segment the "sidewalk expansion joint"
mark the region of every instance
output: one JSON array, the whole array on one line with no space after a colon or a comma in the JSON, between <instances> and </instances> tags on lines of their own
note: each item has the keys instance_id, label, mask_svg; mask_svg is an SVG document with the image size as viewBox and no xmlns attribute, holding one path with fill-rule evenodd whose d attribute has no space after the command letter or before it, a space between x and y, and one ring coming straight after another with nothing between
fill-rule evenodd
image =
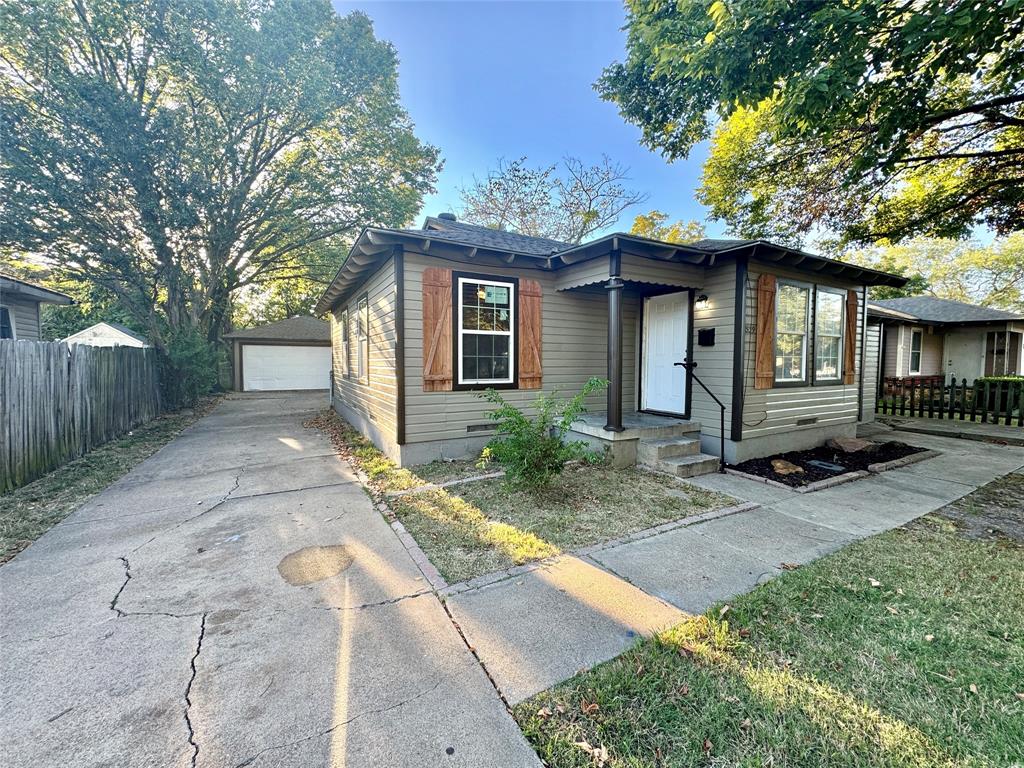
<instances>
[{"instance_id":1,"label":"sidewalk expansion joint","mask_svg":"<svg viewBox=\"0 0 1024 768\"><path fill-rule=\"evenodd\" d=\"M438 597L439 602L447 615L451 624L458 634L467 649L473 657L497 694L500 700L508 713L512 715L513 711L511 706L495 679L488 669L486 665L480 657L476 649L469 641L461 627L452 614L445 600Z\"/></svg>"}]
</instances>

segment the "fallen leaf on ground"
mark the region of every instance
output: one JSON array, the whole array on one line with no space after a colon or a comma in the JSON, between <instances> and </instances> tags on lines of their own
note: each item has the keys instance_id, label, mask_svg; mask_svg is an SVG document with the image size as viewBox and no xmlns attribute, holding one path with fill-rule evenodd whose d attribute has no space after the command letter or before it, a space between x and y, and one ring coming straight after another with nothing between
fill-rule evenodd
<instances>
[{"instance_id":1,"label":"fallen leaf on ground","mask_svg":"<svg viewBox=\"0 0 1024 768\"><path fill-rule=\"evenodd\" d=\"M711 753L713 745L711 741L706 738L703 743L703 748L704 754L709 756Z\"/></svg>"},{"instance_id":2,"label":"fallen leaf on ground","mask_svg":"<svg viewBox=\"0 0 1024 768\"><path fill-rule=\"evenodd\" d=\"M881 587L881 582L873 578L869 578L870 587L877 588Z\"/></svg>"},{"instance_id":3,"label":"fallen leaf on ground","mask_svg":"<svg viewBox=\"0 0 1024 768\"><path fill-rule=\"evenodd\" d=\"M549 718L553 714L549 707L542 707L537 713L538 716L545 719Z\"/></svg>"},{"instance_id":4,"label":"fallen leaf on ground","mask_svg":"<svg viewBox=\"0 0 1024 768\"><path fill-rule=\"evenodd\" d=\"M781 562L781 568L788 571L797 569L801 566L797 563Z\"/></svg>"},{"instance_id":5,"label":"fallen leaf on ground","mask_svg":"<svg viewBox=\"0 0 1024 768\"><path fill-rule=\"evenodd\" d=\"M969 689L972 693L976 694L978 693L978 689L977 685L972 683L971 685L970 683Z\"/></svg>"},{"instance_id":6,"label":"fallen leaf on ground","mask_svg":"<svg viewBox=\"0 0 1024 768\"><path fill-rule=\"evenodd\" d=\"M748 638L751 633L749 628L741 628L738 632L739 636L743 638Z\"/></svg>"},{"instance_id":7,"label":"fallen leaf on ground","mask_svg":"<svg viewBox=\"0 0 1024 768\"><path fill-rule=\"evenodd\" d=\"M925 634L924 638L925 641L931 643L934 639L934 635L930 634Z\"/></svg>"},{"instance_id":8,"label":"fallen leaf on ground","mask_svg":"<svg viewBox=\"0 0 1024 768\"><path fill-rule=\"evenodd\" d=\"M898 611L896 607L887 604L886 608L889 613L893 615L898 615Z\"/></svg>"},{"instance_id":9,"label":"fallen leaf on ground","mask_svg":"<svg viewBox=\"0 0 1024 768\"><path fill-rule=\"evenodd\" d=\"M678 690L681 695L685 696L689 694L690 690L689 685L684 683Z\"/></svg>"},{"instance_id":10,"label":"fallen leaf on ground","mask_svg":"<svg viewBox=\"0 0 1024 768\"><path fill-rule=\"evenodd\" d=\"M746 718L740 723L740 728L746 730L750 729L752 726L752 722L750 718Z\"/></svg>"},{"instance_id":11,"label":"fallen leaf on ground","mask_svg":"<svg viewBox=\"0 0 1024 768\"><path fill-rule=\"evenodd\" d=\"M731 605L725 604L719 611L719 618L723 618L731 609Z\"/></svg>"},{"instance_id":12,"label":"fallen leaf on ground","mask_svg":"<svg viewBox=\"0 0 1024 768\"><path fill-rule=\"evenodd\" d=\"M1019 692L1015 693L1015 695L1017 699L1024 701L1024 692Z\"/></svg>"},{"instance_id":13,"label":"fallen leaf on ground","mask_svg":"<svg viewBox=\"0 0 1024 768\"><path fill-rule=\"evenodd\" d=\"M584 699L581 702L581 711L585 714L591 714L595 713L599 711L599 705L595 702L589 702Z\"/></svg>"}]
</instances>

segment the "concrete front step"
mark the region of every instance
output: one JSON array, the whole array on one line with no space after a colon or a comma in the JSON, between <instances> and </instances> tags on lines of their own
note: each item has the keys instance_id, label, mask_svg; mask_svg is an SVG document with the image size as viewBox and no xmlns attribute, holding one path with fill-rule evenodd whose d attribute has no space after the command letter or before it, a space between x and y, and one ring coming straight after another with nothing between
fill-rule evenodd
<instances>
[{"instance_id":1,"label":"concrete front step","mask_svg":"<svg viewBox=\"0 0 1024 768\"><path fill-rule=\"evenodd\" d=\"M640 440L637 449L638 461L643 464L654 464L657 460L681 456L691 456L700 452L700 442L699 437L672 437L670 438L648 439Z\"/></svg>"},{"instance_id":2,"label":"concrete front step","mask_svg":"<svg viewBox=\"0 0 1024 768\"><path fill-rule=\"evenodd\" d=\"M656 460L651 465L654 469L681 477L692 477L719 471L719 458L708 454L698 453L694 455L680 456Z\"/></svg>"}]
</instances>

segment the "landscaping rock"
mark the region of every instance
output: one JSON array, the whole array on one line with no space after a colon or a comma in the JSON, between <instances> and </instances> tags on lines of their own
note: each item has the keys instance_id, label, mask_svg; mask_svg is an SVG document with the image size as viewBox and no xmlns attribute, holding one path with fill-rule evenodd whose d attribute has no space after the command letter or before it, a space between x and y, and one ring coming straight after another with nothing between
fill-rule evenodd
<instances>
[{"instance_id":1,"label":"landscaping rock","mask_svg":"<svg viewBox=\"0 0 1024 768\"><path fill-rule=\"evenodd\" d=\"M781 475L800 474L805 473L803 468L783 459L776 459L771 462L773 468L776 473Z\"/></svg>"},{"instance_id":2,"label":"landscaping rock","mask_svg":"<svg viewBox=\"0 0 1024 768\"><path fill-rule=\"evenodd\" d=\"M854 453L860 451L865 451L877 449L877 444L870 441L859 438L847 438L841 437L828 440L826 444L828 448L846 453Z\"/></svg>"}]
</instances>

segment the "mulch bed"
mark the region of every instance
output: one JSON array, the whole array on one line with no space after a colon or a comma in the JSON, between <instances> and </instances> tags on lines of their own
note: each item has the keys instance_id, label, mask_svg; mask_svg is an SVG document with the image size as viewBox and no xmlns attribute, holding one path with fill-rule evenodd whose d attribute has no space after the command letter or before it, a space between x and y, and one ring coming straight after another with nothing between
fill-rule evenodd
<instances>
[{"instance_id":1,"label":"mulch bed","mask_svg":"<svg viewBox=\"0 0 1024 768\"><path fill-rule=\"evenodd\" d=\"M809 450L788 452L767 457L752 459L729 467L739 471L785 484L794 487L800 487L815 482L835 477L846 472L865 470L872 464L891 461L926 450L922 448L895 441L876 443L874 448L848 453L823 446ZM772 460L782 459L803 468L805 472L786 475L776 472L772 464ZM832 472L808 464L812 459L840 465L844 467L843 472Z\"/></svg>"}]
</instances>

